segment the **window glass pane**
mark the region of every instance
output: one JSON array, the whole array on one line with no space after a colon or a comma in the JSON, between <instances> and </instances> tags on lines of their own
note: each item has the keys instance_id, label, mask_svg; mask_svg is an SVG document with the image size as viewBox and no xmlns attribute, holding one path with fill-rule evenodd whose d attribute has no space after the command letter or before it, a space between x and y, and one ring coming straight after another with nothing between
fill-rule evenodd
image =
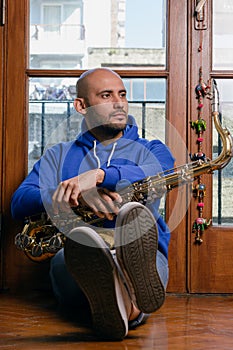
<instances>
[{"instance_id":1,"label":"window glass pane","mask_svg":"<svg viewBox=\"0 0 233 350\"><path fill-rule=\"evenodd\" d=\"M144 2L137 0L59 0L30 0L30 68L37 69L85 69L100 66L122 69L152 69L164 69L166 60L165 56L166 34L166 0L144 0Z\"/></svg>"},{"instance_id":2,"label":"window glass pane","mask_svg":"<svg viewBox=\"0 0 233 350\"><path fill-rule=\"evenodd\" d=\"M51 78L31 78L29 84L29 139L28 156L29 172L33 165L42 154L45 148L62 141L67 141L75 139L80 130L82 116L77 113L73 106L73 101L76 96L76 85L77 79L73 78ZM165 142L165 134L166 96L161 94L161 90L166 92L166 80L161 78L135 79L123 79L127 92L129 103L129 114L134 116L138 124L140 136L151 140L156 138Z\"/></svg>"},{"instance_id":3,"label":"window glass pane","mask_svg":"<svg viewBox=\"0 0 233 350\"><path fill-rule=\"evenodd\" d=\"M213 16L213 69L232 70L233 68L233 25L232 27L233 19L233 0L213 0L213 11L214 9Z\"/></svg>"},{"instance_id":4,"label":"window glass pane","mask_svg":"<svg viewBox=\"0 0 233 350\"><path fill-rule=\"evenodd\" d=\"M30 172L33 165L41 156L45 148L62 141L67 141L74 139L80 128L81 117L75 112L73 105L73 100L76 94L75 92L76 88L75 85L77 79L64 79L32 78L29 83L29 124L28 137L29 141L28 148L28 168Z\"/></svg>"},{"instance_id":5,"label":"window glass pane","mask_svg":"<svg viewBox=\"0 0 233 350\"><path fill-rule=\"evenodd\" d=\"M213 224L229 224L233 225L233 175L233 161L231 160L230 162L223 170L214 172L213 179ZM225 80L218 79L217 83L220 95L220 115L222 122L223 127L227 127L227 128L233 136L233 79ZM219 136L215 128L213 128L213 158L216 158L221 151L221 145Z\"/></svg>"},{"instance_id":6,"label":"window glass pane","mask_svg":"<svg viewBox=\"0 0 233 350\"><path fill-rule=\"evenodd\" d=\"M51 5L49 6L45 5L42 7L43 13L43 15L42 24L44 32L50 32L59 33L60 29L61 21L61 6L57 6Z\"/></svg>"}]
</instances>

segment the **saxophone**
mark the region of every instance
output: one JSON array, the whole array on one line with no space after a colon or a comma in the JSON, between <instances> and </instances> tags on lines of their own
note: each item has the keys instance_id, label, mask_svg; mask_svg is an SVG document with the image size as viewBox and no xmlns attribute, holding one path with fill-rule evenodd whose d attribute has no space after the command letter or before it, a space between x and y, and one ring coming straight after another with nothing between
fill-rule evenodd
<instances>
[{"instance_id":1,"label":"saxophone","mask_svg":"<svg viewBox=\"0 0 233 350\"><path fill-rule=\"evenodd\" d=\"M220 136L222 143L222 148L221 152L217 158L213 160L205 159L199 159L195 161L157 174L136 182L118 192L122 199L121 206L127 202L134 201L144 204L150 204L157 198L161 198L165 193L177 187L194 181L195 178L203 174L210 174L217 170L223 169L230 161L233 155L233 142L232 137L228 129L222 127L219 117L219 95L216 83L217 82L213 81L212 112L215 127ZM107 242L112 233L101 231L103 219L98 217L85 205L80 205L72 210L72 215L62 213L51 218L45 213L32 217L27 218L23 231L17 234L15 238L15 244L17 248L23 251L31 260L38 262L44 261L55 255L64 245L66 238L66 234L73 228L84 224L97 226L97 230Z\"/></svg>"}]
</instances>

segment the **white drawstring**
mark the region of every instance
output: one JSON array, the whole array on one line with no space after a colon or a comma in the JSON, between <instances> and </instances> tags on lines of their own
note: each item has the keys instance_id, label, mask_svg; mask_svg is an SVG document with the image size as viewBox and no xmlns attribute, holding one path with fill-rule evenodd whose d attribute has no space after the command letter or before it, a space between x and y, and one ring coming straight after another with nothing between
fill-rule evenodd
<instances>
[{"instance_id":1,"label":"white drawstring","mask_svg":"<svg viewBox=\"0 0 233 350\"><path fill-rule=\"evenodd\" d=\"M101 166L99 157L98 157L96 152L97 144L95 139L94 141L94 148L93 150L94 156L97 162L97 167L100 168L100 166ZM117 142L115 142L112 147L112 149L108 158L107 165L108 168L110 165L111 160L114 153L115 149L117 145Z\"/></svg>"},{"instance_id":2,"label":"white drawstring","mask_svg":"<svg viewBox=\"0 0 233 350\"><path fill-rule=\"evenodd\" d=\"M117 143L116 141L113 145L111 152L108 158L107 167L111 166L110 165L111 159L114 153L115 149L117 145Z\"/></svg>"},{"instance_id":3,"label":"white drawstring","mask_svg":"<svg viewBox=\"0 0 233 350\"><path fill-rule=\"evenodd\" d=\"M96 158L97 162L97 167L100 168L100 164L101 166L100 161L100 160L96 153L96 140L94 140L94 148L93 153L94 151L94 157Z\"/></svg>"}]
</instances>

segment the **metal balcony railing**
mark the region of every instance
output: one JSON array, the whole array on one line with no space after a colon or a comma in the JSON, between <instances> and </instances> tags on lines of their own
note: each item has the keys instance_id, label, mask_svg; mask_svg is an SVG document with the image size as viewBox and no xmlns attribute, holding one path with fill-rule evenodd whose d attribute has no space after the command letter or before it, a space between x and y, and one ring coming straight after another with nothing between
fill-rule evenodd
<instances>
[{"instance_id":1,"label":"metal balcony railing","mask_svg":"<svg viewBox=\"0 0 233 350\"><path fill-rule=\"evenodd\" d=\"M62 113L64 117L66 120L66 129L67 139L69 139L70 123L70 117L72 113L73 105L73 100L66 100L63 99L59 100L30 100L30 104L37 104L40 106L37 110L36 114L40 113L40 119L41 123L40 130L39 134L41 135L41 155L43 152L46 144L46 140L45 125L48 112L46 112L46 105L57 104L61 104L66 105L66 113L64 110L64 106ZM145 139L146 121L146 107L148 104L153 105L151 104L156 105L160 104L165 105L165 101L157 101L159 100L151 101L147 101L133 100L128 102L130 103L128 104L136 104L140 106L141 106L141 128L142 130L141 137ZM55 111L54 114L56 114ZM29 110L30 112L30 107Z\"/></svg>"}]
</instances>

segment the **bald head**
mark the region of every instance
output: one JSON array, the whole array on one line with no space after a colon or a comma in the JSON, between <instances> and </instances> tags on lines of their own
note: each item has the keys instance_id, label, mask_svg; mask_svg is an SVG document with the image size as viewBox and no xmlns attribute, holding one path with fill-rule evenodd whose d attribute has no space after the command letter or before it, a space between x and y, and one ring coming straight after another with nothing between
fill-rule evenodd
<instances>
[{"instance_id":1,"label":"bald head","mask_svg":"<svg viewBox=\"0 0 233 350\"><path fill-rule=\"evenodd\" d=\"M77 97L83 98L86 99L88 94L88 90L90 85L90 81L95 78L98 79L100 79L107 74L108 75L113 75L121 79L121 77L114 71L110 69L106 68L96 68L85 71L82 75L81 73L81 75L78 81L77 80L76 89Z\"/></svg>"},{"instance_id":2,"label":"bald head","mask_svg":"<svg viewBox=\"0 0 233 350\"><path fill-rule=\"evenodd\" d=\"M89 130L93 133L98 140L106 140L122 136L122 131L126 125L128 117L128 103L126 95L126 90L123 82L120 76L115 72L106 68L94 68L96 69L89 70L83 73L80 77L77 83L77 97L74 102L74 106L77 112L83 115Z\"/></svg>"}]
</instances>

